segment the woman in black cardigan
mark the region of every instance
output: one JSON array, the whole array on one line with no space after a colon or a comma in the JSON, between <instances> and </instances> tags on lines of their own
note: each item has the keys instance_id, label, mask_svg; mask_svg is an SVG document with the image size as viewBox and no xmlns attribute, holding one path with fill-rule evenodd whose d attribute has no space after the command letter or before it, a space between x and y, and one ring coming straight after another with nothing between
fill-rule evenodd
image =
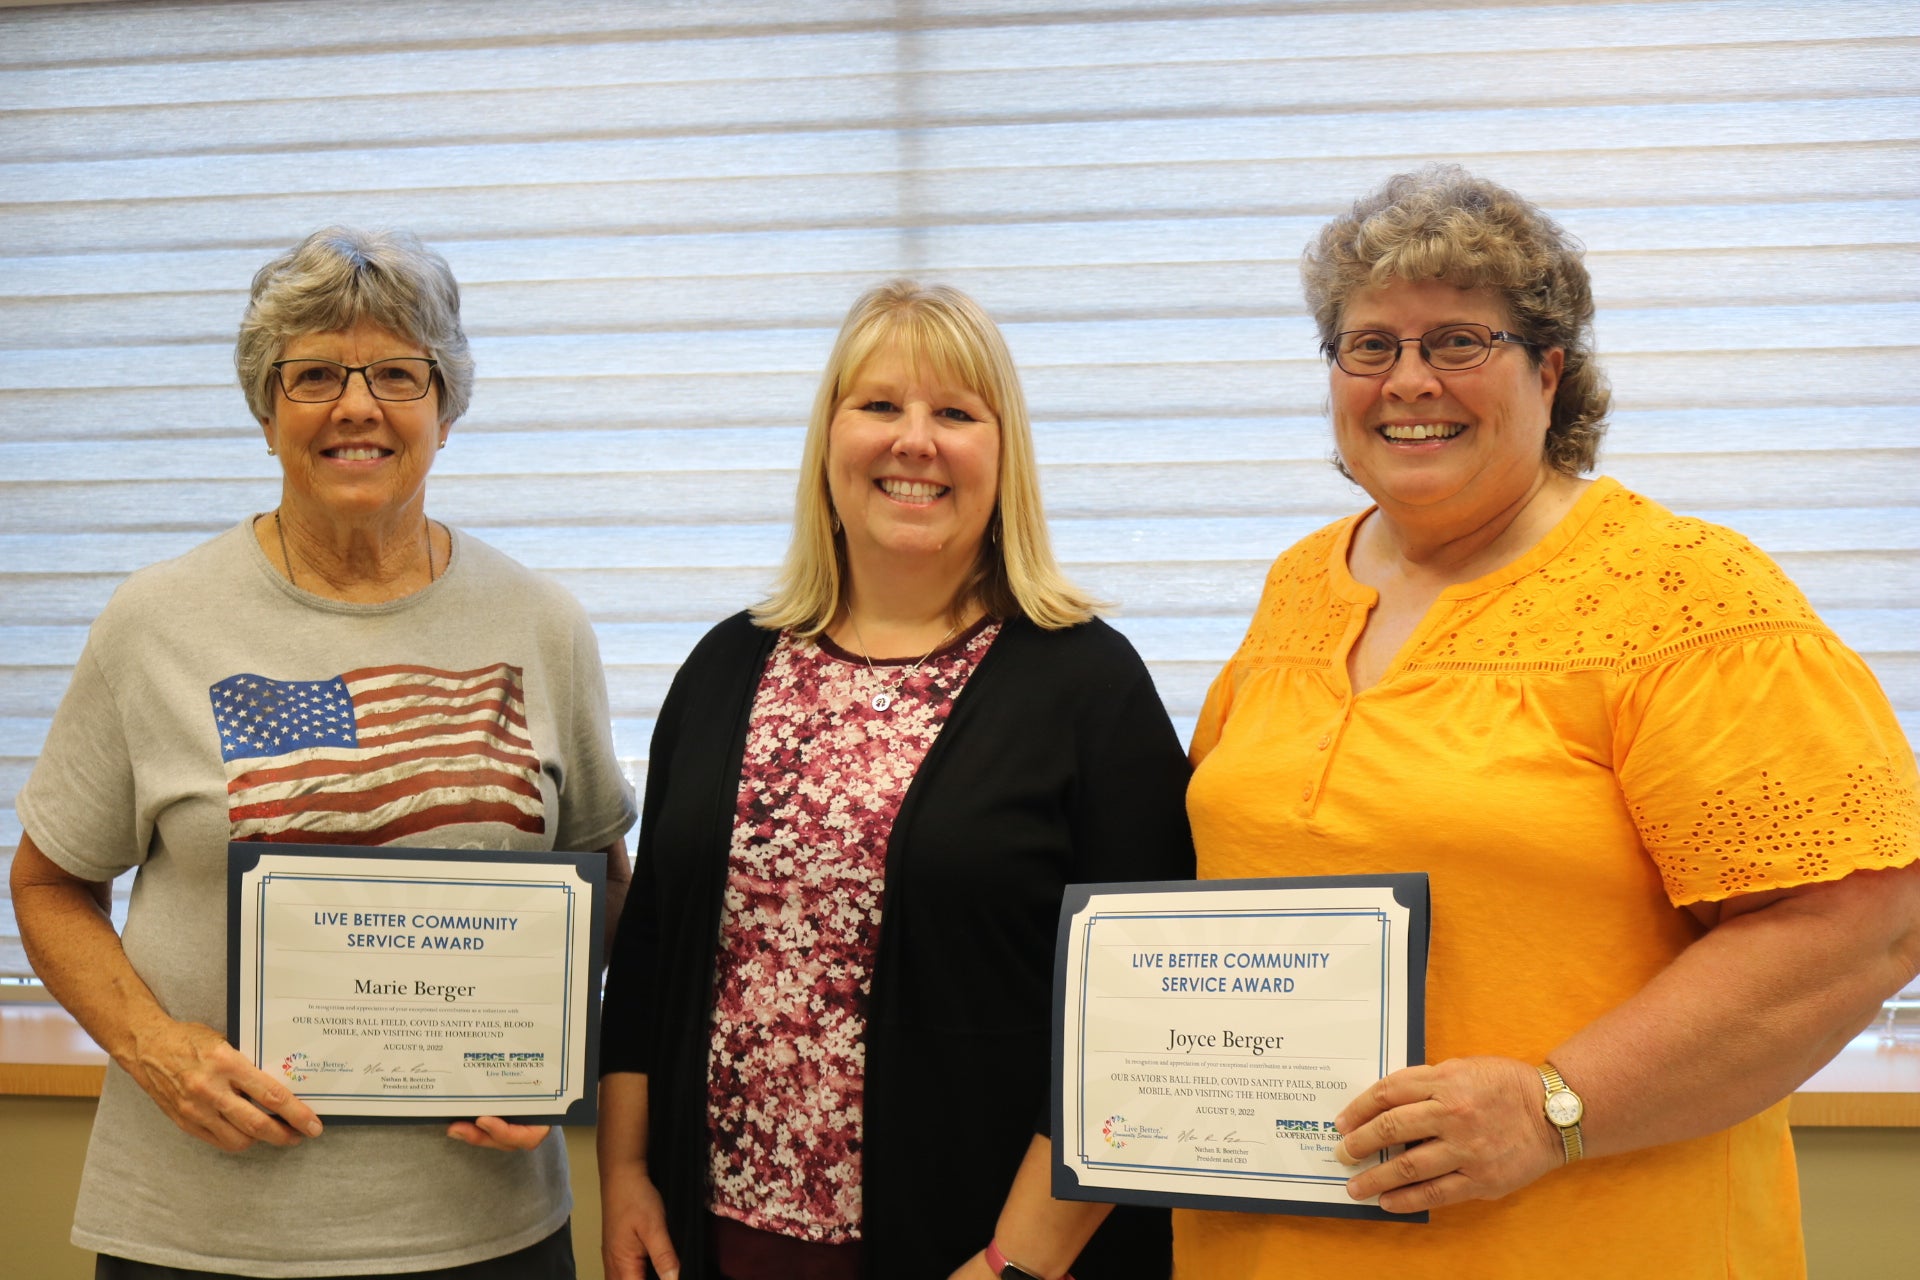
<instances>
[{"instance_id":1,"label":"woman in black cardigan","mask_svg":"<svg viewBox=\"0 0 1920 1280\"><path fill-rule=\"evenodd\" d=\"M1194 863L1182 802L1189 768L1141 660L1056 568L1048 544L1023 396L999 331L965 294L898 281L864 295L843 325L815 404L803 459L793 542L775 597L709 632L678 673L655 728L634 884L614 954L604 1022L600 1154L607 1274L622 1278L1003 1277L1165 1279L1171 1268L1165 1212L1052 1200L1047 1110L1051 971L1058 902L1065 883L1189 878Z\"/></svg>"}]
</instances>

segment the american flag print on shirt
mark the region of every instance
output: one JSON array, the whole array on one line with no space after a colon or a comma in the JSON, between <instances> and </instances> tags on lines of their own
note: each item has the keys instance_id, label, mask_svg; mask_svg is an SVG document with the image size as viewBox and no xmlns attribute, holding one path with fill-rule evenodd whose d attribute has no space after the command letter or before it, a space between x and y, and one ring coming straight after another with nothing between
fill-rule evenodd
<instances>
[{"instance_id":1,"label":"american flag print on shirt","mask_svg":"<svg viewBox=\"0 0 1920 1280\"><path fill-rule=\"evenodd\" d=\"M380 845L449 825L497 821L533 834L546 830L538 764L527 726L520 667L502 664L461 673L409 665L370 667L315 681L280 681L242 672L209 687L226 770L231 839L252 841Z\"/></svg>"}]
</instances>

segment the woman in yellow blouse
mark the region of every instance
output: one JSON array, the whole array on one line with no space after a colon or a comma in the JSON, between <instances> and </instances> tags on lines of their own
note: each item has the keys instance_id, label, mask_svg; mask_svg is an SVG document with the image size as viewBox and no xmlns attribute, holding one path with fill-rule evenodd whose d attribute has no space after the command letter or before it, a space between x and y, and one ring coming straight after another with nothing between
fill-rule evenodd
<instances>
[{"instance_id":1,"label":"woman in yellow blouse","mask_svg":"<svg viewBox=\"0 0 1920 1280\"><path fill-rule=\"evenodd\" d=\"M1330 366L1330 403L1340 464L1376 504L1305 539L1277 559L1246 640L1212 687L1196 732L1189 810L1202 877L1428 871L1434 905L1425 1064L1401 1070L1352 1098L1337 1117L1353 1195L1394 1212L1433 1210L1428 1225L1196 1212L1176 1213L1176 1272L1183 1277L1297 1277L1305 1260L1477 1277L1804 1275L1794 1163L1783 1101L1920 968L1920 803L1914 758L1876 681L1769 559L1735 532L1676 515L1606 479L1588 480L1609 399L1591 348L1592 299L1577 245L1533 205L1453 167L1397 177L1330 224L1308 250L1302 272Z\"/></svg>"}]
</instances>

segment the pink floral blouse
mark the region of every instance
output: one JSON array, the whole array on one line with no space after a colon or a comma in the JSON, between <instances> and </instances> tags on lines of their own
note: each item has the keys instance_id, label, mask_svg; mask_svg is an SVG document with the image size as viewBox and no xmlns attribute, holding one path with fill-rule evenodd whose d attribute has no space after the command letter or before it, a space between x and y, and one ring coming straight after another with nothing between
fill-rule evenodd
<instances>
[{"instance_id":1,"label":"pink floral blouse","mask_svg":"<svg viewBox=\"0 0 1920 1280\"><path fill-rule=\"evenodd\" d=\"M868 663L822 637L818 643L780 636L758 688L746 739L718 948L709 1061L711 1210L759 1229L816 1242L841 1243L860 1238L865 1009L878 936L886 849L904 794L974 669L1000 631L997 623L985 620L912 671L912 660ZM875 694L892 695L886 711L873 708Z\"/></svg>"}]
</instances>

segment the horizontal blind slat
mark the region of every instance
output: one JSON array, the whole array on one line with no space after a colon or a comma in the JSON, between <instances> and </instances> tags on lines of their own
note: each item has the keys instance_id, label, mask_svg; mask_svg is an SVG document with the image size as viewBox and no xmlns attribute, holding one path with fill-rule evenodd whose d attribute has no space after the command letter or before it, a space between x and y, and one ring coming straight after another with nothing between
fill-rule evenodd
<instances>
[{"instance_id":1,"label":"horizontal blind slat","mask_svg":"<svg viewBox=\"0 0 1920 1280\"><path fill-rule=\"evenodd\" d=\"M1652 136L1675 148L1914 141L1920 138L1920 96L1897 95L1867 99L1773 103L1761 114L1745 103L1377 112L1200 121L1135 120L914 128L916 168L1007 173L1064 166L1238 163L1289 157L1404 157L1410 133L1429 157L1526 151L1564 138L1576 127L1583 150L1638 147ZM643 181L651 178L868 175L902 168L904 139L894 127L836 131L386 148L376 152L328 151L324 165L299 164L301 156L272 153L0 164L0 185L11 205L110 199L131 201L358 190L400 192L484 184L508 188L575 182Z\"/></svg>"}]
</instances>

